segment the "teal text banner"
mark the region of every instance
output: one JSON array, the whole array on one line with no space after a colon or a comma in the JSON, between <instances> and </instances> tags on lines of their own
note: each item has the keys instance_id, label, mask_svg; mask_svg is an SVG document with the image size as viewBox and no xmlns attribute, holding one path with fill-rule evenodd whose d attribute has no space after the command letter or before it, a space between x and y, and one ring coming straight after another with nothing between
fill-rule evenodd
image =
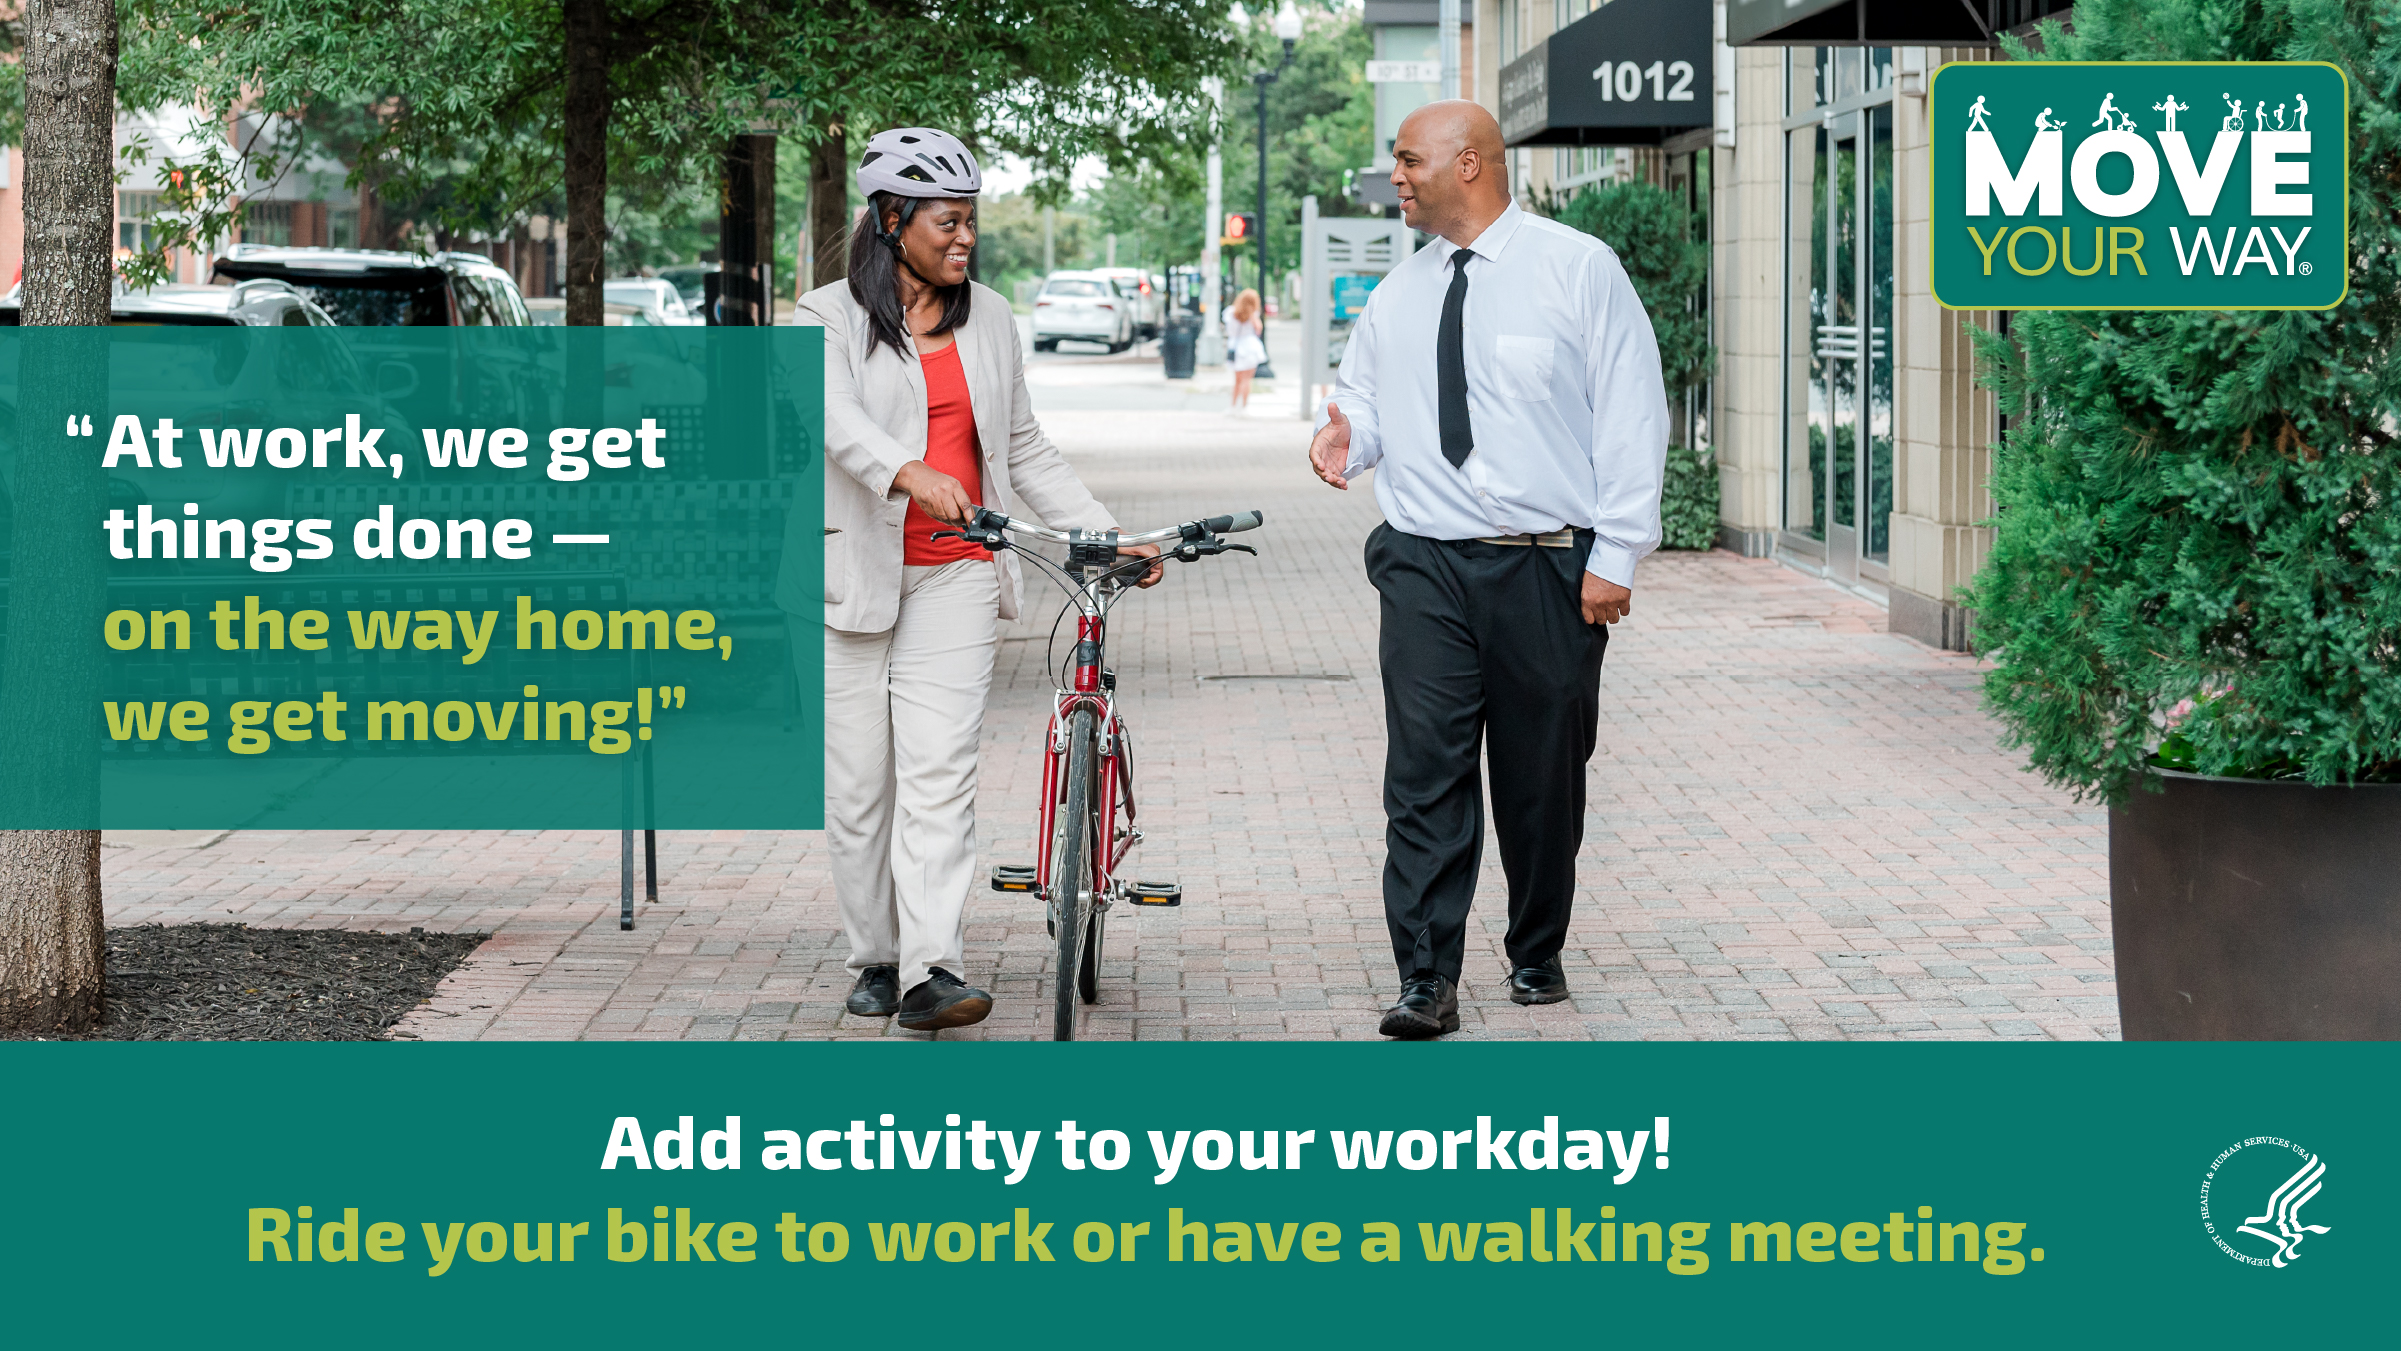
<instances>
[{"instance_id":1,"label":"teal text banner","mask_svg":"<svg viewBox=\"0 0 2401 1351\"><path fill-rule=\"evenodd\" d=\"M2341 68L2325 63L2153 63L1965 62L1938 69L1926 108L1932 131L1930 236L1931 284L1941 305L1961 309L2304 309L2332 307L2347 293L2347 83Z\"/></svg>"},{"instance_id":2,"label":"teal text banner","mask_svg":"<svg viewBox=\"0 0 2401 1351\"><path fill-rule=\"evenodd\" d=\"M821 821L821 331L813 328L392 328L121 326L109 329L0 329L0 827L379 829L813 828Z\"/></svg>"},{"instance_id":3,"label":"teal text banner","mask_svg":"<svg viewBox=\"0 0 2401 1351\"><path fill-rule=\"evenodd\" d=\"M101 1300L119 1344L237 1345L339 1327L344 1345L837 1343L939 1332L1002 1347L1108 1342L1175 1347L1543 1336L1595 1343L1849 1345L1869 1337L1940 1346L2240 1344L2284 1336L2301 1316L2313 1340L2355 1346L2384 1336L2383 1290L2401 1247L2385 1218L2401 1198L2387 1145L2399 1065L2392 1046L1180 1046L15 1044L0 1045L16 1111L4 1128L19 1169L0 1226L14 1332L31 1345L75 1335Z\"/></svg>"}]
</instances>

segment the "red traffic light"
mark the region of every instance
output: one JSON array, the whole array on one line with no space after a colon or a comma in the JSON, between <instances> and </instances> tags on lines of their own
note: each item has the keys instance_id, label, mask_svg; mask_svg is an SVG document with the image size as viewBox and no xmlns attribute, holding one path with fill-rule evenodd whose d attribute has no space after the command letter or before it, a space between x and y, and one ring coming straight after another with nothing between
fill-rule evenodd
<instances>
[{"instance_id":1,"label":"red traffic light","mask_svg":"<svg viewBox=\"0 0 2401 1351\"><path fill-rule=\"evenodd\" d=\"M1257 218L1255 213L1231 213L1226 216L1221 237L1221 244L1230 246L1245 243L1257 235Z\"/></svg>"}]
</instances>

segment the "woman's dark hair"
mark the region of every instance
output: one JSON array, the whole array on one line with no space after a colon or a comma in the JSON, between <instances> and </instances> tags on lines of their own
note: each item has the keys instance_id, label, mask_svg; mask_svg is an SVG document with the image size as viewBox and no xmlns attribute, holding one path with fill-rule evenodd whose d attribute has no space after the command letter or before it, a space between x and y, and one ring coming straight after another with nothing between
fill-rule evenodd
<instances>
[{"instance_id":1,"label":"woman's dark hair","mask_svg":"<svg viewBox=\"0 0 2401 1351\"><path fill-rule=\"evenodd\" d=\"M868 311L871 336L868 352L871 356L877 343L887 343L904 356L915 354L899 297L897 277L900 265L898 236L928 201L937 200L881 192L870 194L865 228L854 227L850 248L848 283L852 297ZM942 315L933 333L949 333L969 320L972 280L947 288L938 288L943 300ZM897 212L897 224L887 236L882 227L886 214Z\"/></svg>"}]
</instances>

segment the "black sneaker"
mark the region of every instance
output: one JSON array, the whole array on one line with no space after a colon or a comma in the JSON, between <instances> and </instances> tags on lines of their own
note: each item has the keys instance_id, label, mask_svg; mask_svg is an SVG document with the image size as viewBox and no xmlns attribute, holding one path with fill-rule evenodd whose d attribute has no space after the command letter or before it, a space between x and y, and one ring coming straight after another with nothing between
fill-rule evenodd
<instances>
[{"instance_id":1,"label":"black sneaker","mask_svg":"<svg viewBox=\"0 0 2401 1351\"><path fill-rule=\"evenodd\" d=\"M897 985L897 967L893 965L872 965L862 969L845 1005L847 1013L870 1017L887 1017L895 1013L901 1005Z\"/></svg>"},{"instance_id":2,"label":"black sneaker","mask_svg":"<svg viewBox=\"0 0 2401 1351\"><path fill-rule=\"evenodd\" d=\"M988 1017L993 1002L989 993L966 985L956 976L940 968L930 968L928 980L912 988L901 1002L897 1020L900 1026L915 1031L933 1031L976 1024Z\"/></svg>"}]
</instances>

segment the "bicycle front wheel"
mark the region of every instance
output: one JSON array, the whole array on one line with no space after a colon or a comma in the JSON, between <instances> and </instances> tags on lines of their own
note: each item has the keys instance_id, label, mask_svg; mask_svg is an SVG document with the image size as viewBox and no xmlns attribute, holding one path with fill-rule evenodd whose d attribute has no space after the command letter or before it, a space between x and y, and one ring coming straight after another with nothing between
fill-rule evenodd
<instances>
[{"instance_id":1,"label":"bicycle front wheel","mask_svg":"<svg viewBox=\"0 0 2401 1351\"><path fill-rule=\"evenodd\" d=\"M1085 937L1091 917L1090 897L1093 886L1094 810L1097 798L1097 737L1095 716L1088 708L1072 714L1065 781L1057 815L1050 874L1056 943L1054 1041L1075 1040L1079 1008L1078 989L1085 957Z\"/></svg>"}]
</instances>

